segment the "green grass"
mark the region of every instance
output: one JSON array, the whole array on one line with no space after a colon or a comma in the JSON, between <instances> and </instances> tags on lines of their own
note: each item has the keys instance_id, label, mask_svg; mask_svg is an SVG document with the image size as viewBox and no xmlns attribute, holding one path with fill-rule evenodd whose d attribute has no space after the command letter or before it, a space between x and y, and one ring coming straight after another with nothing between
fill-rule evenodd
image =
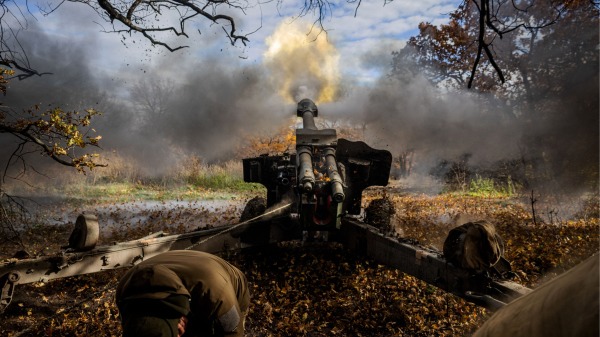
<instances>
[{"instance_id":1,"label":"green grass","mask_svg":"<svg viewBox=\"0 0 600 337\"><path fill-rule=\"evenodd\" d=\"M259 184L247 183L233 179L227 179L223 177L200 179L186 184L161 184L120 182L122 183L81 183L57 189L55 193L62 195L72 202L120 202L136 200L208 200L221 199L221 200L266 193L263 186Z\"/></svg>"},{"instance_id":2,"label":"green grass","mask_svg":"<svg viewBox=\"0 0 600 337\"><path fill-rule=\"evenodd\" d=\"M187 183L197 187L209 189L215 189L239 191L247 191L256 189L256 184L252 184L246 183L241 178L224 173L218 173L214 174L202 174L189 177L188 176Z\"/></svg>"},{"instance_id":3,"label":"green grass","mask_svg":"<svg viewBox=\"0 0 600 337\"><path fill-rule=\"evenodd\" d=\"M101 202L116 202L152 200L200 200L229 199L248 196L265 195L267 190L260 184L243 182L242 165L240 161L232 161L216 165L209 165L203 164L200 158L192 157L182 161L180 165L164 172L160 175L143 174L140 169L128 164L127 160L116 155L110 162L110 167L98 169L83 175L70 171L60 170L45 177L31 176L29 183L14 184L8 188L3 186L11 195L38 197L58 197L72 204L85 204Z\"/></svg>"},{"instance_id":4,"label":"green grass","mask_svg":"<svg viewBox=\"0 0 600 337\"><path fill-rule=\"evenodd\" d=\"M506 184L497 184L493 179L489 178L484 178L478 175L476 175L475 179L471 179L467 193L467 194L472 196L491 197L512 197L515 193L516 189L509 175Z\"/></svg>"},{"instance_id":5,"label":"green grass","mask_svg":"<svg viewBox=\"0 0 600 337\"><path fill-rule=\"evenodd\" d=\"M442 193L487 198L506 198L514 196L518 191L519 187L512 181L510 175L507 179L506 183L497 183L494 179L486 178L476 175L475 178L470 180L465 189L453 189L445 188Z\"/></svg>"}]
</instances>

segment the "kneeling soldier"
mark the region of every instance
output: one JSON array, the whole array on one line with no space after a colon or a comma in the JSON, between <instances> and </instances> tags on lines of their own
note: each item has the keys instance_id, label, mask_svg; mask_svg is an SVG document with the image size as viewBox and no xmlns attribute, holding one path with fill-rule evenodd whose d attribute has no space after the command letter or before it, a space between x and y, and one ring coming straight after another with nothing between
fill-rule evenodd
<instances>
[{"instance_id":1,"label":"kneeling soldier","mask_svg":"<svg viewBox=\"0 0 600 337\"><path fill-rule=\"evenodd\" d=\"M244 322L249 304L249 293L246 278L241 271L221 258L207 253L195 251L169 251L139 263L126 273L119 283L116 294L116 300L120 313L124 337L141 336L149 337L154 336L199 336L244 336Z\"/></svg>"}]
</instances>

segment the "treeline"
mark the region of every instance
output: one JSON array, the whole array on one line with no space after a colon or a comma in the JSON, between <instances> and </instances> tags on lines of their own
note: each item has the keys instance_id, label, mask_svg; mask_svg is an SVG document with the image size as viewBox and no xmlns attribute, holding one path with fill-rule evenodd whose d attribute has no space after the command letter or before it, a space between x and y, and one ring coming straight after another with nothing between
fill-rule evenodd
<instances>
[{"instance_id":1,"label":"treeline","mask_svg":"<svg viewBox=\"0 0 600 337\"><path fill-rule=\"evenodd\" d=\"M493 4L495 12L491 14L491 24L499 30L487 29L482 37L479 25L480 10L475 1L464 1L458 9L451 13L448 23L438 26L426 22L420 23L419 34L411 38L402 50L395 52L390 76L399 81L412 81L417 73L423 76L432 84L450 91L465 89L473 74L472 91L480 102L480 119L492 115L501 115L503 126L517 131L517 139L505 139L506 144L514 142L518 143L519 153L486 169L469 166L468 155L461 158L442 158L432 173L447 181L453 173L485 175L495 179L501 175L503 180L508 176L523 185L537 186L552 182L566 188L598 191L599 135L599 84L598 33L599 15L598 4L592 1L577 0L557 3L513 1ZM489 47L491 54L482 53L477 72L471 73L479 51L477 42L481 36ZM399 165L408 169L406 161L400 153ZM500 81L497 68L501 69L505 83Z\"/></svg>"}]
</instances>

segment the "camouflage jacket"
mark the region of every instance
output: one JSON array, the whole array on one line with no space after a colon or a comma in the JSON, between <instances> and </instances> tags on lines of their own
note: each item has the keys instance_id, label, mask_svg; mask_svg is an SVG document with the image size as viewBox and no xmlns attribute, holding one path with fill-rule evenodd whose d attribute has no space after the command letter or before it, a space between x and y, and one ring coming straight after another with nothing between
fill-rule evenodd
<instances>
[{"instance_id":1,"label":"camouflage jacket","mask_svg":"<svg viewBox=\"0 0 600 337\"><path fill-rule=\"evenodd\" d=\"M188 324L185 336L205 335L216 336L224 335L231 336L243 336L244 331L243 322L249 306L249 293L246 279L243 273L238 269L224 260L211 254L195 251L169 251L151 258L140 263L127 272L118 284L116 295L116 302L123 317L129 314L126 310L135 306L127 305L136 301L161 300L176 294L189 296ZM140 310L139 306L134 310ZM178 311L183 312L180 307Z\"/></svg>"}]
</instances>

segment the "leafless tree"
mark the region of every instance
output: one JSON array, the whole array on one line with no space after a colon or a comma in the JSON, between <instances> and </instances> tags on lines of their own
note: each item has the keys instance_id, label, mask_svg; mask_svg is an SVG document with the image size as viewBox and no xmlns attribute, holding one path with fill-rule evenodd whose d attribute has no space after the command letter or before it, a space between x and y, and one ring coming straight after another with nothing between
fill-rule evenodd
<instances>
[{"instance_id":1,"label":"leafless tree","mask_svg":"<svg viewBox=\"0 0 600 337\"><path fill-rule=\"evenodd\" d=\"M522 29L529 31L531 35L535 35L537 31L554 24L559 20L568 9L569 5L565 2L559 1L521 0L464 0L463 3L470 1L475 5L479 13L479 33L477 39L477 53L472 68L468 84L471 89L482 55L486 56L502 83L505 82L503 71L497 64L493 51L493 44L496 39L502 39L504 35ZM543 7L550 15L545 16L543 20L538 21L533 18L532 11L539 11L539 7ZM596 1L585 0L590 2L597 8L599 3ZM510 12L512 15L505 15Z\"/></svg>"},{"instance_id":2,"label":"leafless tree","mask_svg":"<svg viewBox=\"0 0 600 337\"><path fill-rule=\"evenodd\" d=\"M18 36L20 31L27 28L27 16L31 15L27 7L20 6L13 0L0 0L0 65L18 71L16 77L21 79L36 75L43 75L34 69L33 69L27 57L27 53L19 42Z\"/></svg>"},{"instance_id":3,"label":"leafless tree","mask_svg":"<svg viewBox=\"0 0 600 337\"><path fill-rule=\"evenodd\" d=\"M252 32L242 34L238 33L236 13L242 15L252 6L259 5L251 0L57 0L44 8L31 8L30 1L0 0L0 65L20 71L17 76L21 78L41 74L31 67L24 49L18 40L18 32L27 27L27 17L34 17L33 12L40 12L44 15L50 14L66 2L75 2L87 5L97 12L109 25L106 31L130 35L136 33L140 34L153 45L163 47L170 51L175 51L189 47L176 38L189 38L191 32L199 31L198 26L203 20L221 26L226 36L233 45L239 42L246 45ZM483 55L487 57L501 80L504 81L504 74L496 62L493 47L494 41L508 33L522 28L532 30L544 28L556 22L568 7L567 2L557 1L541 2L541 0L463 0L463 4L471 1L479 10L479 35L477 39L478 51L473 64L469 83L470 87ZM332 8L339 4L331 0L305 0L298 13L298 17L311 16L315 18L313 28L326 32L325 18L332 15ZM545 6L554 13L554 17L543 22L531 21L530 11L537 6ZM359 15L359 9L363 0L340 0L355 5L355 15ZM520 16L504 15L508 8L520 12ZM596 0L577 0L591 2L593 6L599 6ZM384 5L394 0L382 0ZM278 0L274 3L281 4L282 0Z\"/></svg>"},{"instance_id":4,"label":"leafless tree","mask_svg":"<svg viewBox=\"0 0 600 337\"><path fill-rule=\"evenodd\" d=\"M131 101L135 104L138 117L138 122L145 124L155 122L157 118L167 113L167 110L174 91L174 84L172 80L159 78L155 76L149 76L149 77L139 81L132 86L130 91Z\"/></svg>"}]
</instances>

